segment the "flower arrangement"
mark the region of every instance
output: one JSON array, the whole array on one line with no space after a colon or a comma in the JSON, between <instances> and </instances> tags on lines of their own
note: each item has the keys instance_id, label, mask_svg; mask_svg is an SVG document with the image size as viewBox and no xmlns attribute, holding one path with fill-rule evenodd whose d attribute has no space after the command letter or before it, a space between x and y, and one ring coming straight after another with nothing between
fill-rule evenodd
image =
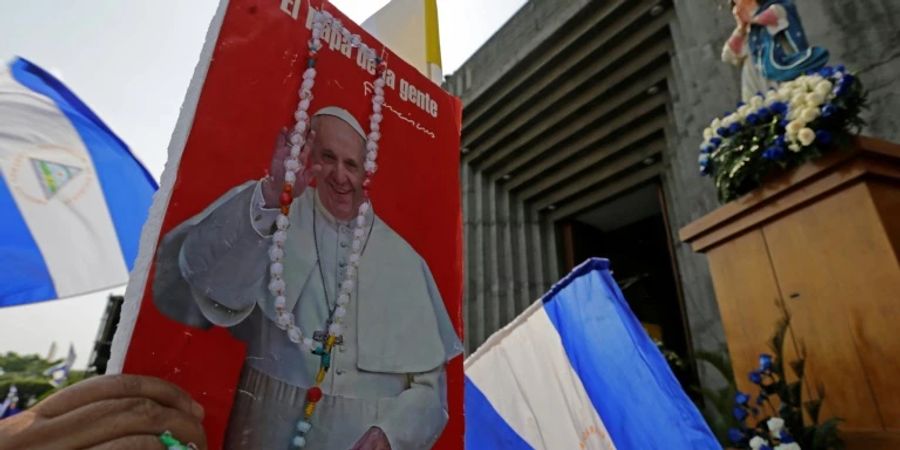
<instances>
[{"instance_id":1,"label":"flower arrangement","mask_svg":"<svg viewBox=\"0 0 900 450\"><path fill-rule=\"evenodd\" d=\"M758 368L748 374L750 381L760 389L755 398L750 394L739 391L735 394L732 414L740 425L728 430L728 438L737 448L757 450L838 450L844 448L837 429L840 419L831 418L819 424L819 413L824 397L824 388L820 386L815 399L803 401L802 396L805 356L803 349L798 349L798 359L789 364L796 378L793 382L788 380L782 358L784 341L790 322L790 317L783 304L779 303L783 315L770 342L770 347L776 355L760 354ZM811 422L807 424L803 413L804 409Z\"/></svg>"},{"instance_id":2,"label":"flower arrangement","mask_svg":"<svg viewBox=\"0 0 900 450\"><path fill-rule=\"evenodd\" d=\"M735 111L713 120L709 127L704 130L699 159L700 173L712 177L717 188L720 201L727 202L753 190L774 170L791 168L818 157L838 144L845 144L850 137L858 133L864 124L859 114L865 107L866 96L861 81L842 66L826 67L818 71L781 84L765 93L759 93L746 103L741 102Z\"/></svg>"}]
</instances>

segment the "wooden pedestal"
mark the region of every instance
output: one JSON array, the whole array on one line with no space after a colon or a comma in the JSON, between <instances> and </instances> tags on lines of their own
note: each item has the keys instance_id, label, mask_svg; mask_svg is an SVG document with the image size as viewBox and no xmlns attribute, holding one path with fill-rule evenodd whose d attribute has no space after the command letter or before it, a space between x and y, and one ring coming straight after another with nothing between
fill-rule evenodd
<instances>
[{"instance_id":1,"label":"wooden pedestal","mask_svg":"<svg viewBox=\"0 0 900 450\"><path fill-rule=\"evenodd\" d=\"M851 449L900 449L900 242L900 146L871 138L858 138L853 149L839 151L789 172L753 192L680 229L681 239L707 255L730 354L740 390L754 392L746 374L757 367L759 353L768 351L767 344L779 315L775 300L782 299L792 316L792 325L785 348L788 360L796 356L798 347L805 347L807 355L805 395L815 392L816 386L825 386L825 400L820 418L841 417L846 442Z\"/></svg>"}]
</instances>

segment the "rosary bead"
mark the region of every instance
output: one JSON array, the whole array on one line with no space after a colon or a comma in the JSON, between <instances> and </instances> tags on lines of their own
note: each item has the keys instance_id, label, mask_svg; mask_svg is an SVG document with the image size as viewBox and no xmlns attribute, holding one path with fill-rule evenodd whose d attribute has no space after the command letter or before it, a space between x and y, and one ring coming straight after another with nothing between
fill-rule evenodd
<instances>
[{"instance_id":1,"label":"rosary bead","mask_svg":"<svg viewBox=\"0 0 900 450\"><path fill-rule=\"evenodd\" d=\"M285 329L291 324L292 320L292 316L287 312L283 312L278 314L276 319L276 323L280 328Z\"/></svg>"},{"instance_id":2,"label":"rosary bead","mask_svg":"<svg viewBox=\"0 0 900 450\"><path fill-rule=\"evenodd\" d=\"M292 198L292 197L290 193L286 192L282 192L281 196L280 197L280 202L282 206L291 204Z\"/></svg>"},{"instance_id":3,"label":"rosary bead","mask_svg":"<svg viewBox=\"0 0 900 450\"><path fill-rule=\"evenodd\" d=\"M298 448L302 448L305 446L306 442L304 437L300 436L295 436L292 442L294 446Z\"/></svg>"},{"instance_id":4,"label":"rosary bead","mask_svg":"<svg viewBox=\"0 0 900 450\"><path fill-rule=\"evenodd\" d=\"M302 333L299 328L291 324L288 328L288 336L291 342L296 343L300 343L302 339Z\"/></svg>"},{"instance_id":5,"label":"rosary bead","mask_svg":"<svg viewBox=\"0 0 900 450\"><path fill-rule=\"evenodd\" d=\"M277 276L280 277L283 273L283 264L279 262L275 262L270 265L270 273L273 277Z\"/></svg>"},{"instance_id":6,"label":"rosary bead","mask_svg":"<svg viewBox=\"0 0 900 450\"><path fill-rule=\"evenodd\" d=\"M283 250L279 247L275 245L274 245L269 248L269 257L271 262L280 261L283 257Z\"/></svg>"},{"instance_id":7,"label":"rosary bead","mask_svg":"<svg viewBox=\"0 0 900 450\"><path fill-rule=\"evenodd\" d=\"M329 333L335 336L339 336L342 335L342 326L338 323L332 323L329 327Z\"/></svg>"},{"instance_id":8,"label":"rosary bead","mask_svg":"<svg viewBox=\"0 0 900 450\"><path fill-rule=\"evenodd\" d=\"M306 421L299 421L297 424L297 430L301 433L306 433L310 431L311 427L312 427L310 423Z\"/></svg>"},{"instance_id":9,"label":"rosary bead","mask_svg":"<svg viewBox=\"0 0 900 450\"><path fill-rule=\"evenodd\" d=\"M307 392L306 399L311 403L316 403L321 400L323 394L321 390L318 386L314 386L309 388Z\"/></svg>"}]
</instances>

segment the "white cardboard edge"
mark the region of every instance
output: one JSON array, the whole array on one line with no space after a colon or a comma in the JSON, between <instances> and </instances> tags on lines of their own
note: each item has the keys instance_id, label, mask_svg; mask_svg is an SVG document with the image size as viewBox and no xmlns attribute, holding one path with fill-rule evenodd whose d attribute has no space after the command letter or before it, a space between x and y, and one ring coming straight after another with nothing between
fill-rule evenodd
<instances>
[{"instance_id":1,"label":"white cardboard edge","mask_svg":"<svg viewBox=\"0 0 900 450\"><path fill-rule=\"evenodd\" d=\"M119 323L111 347L111 355L106 372L114 375L121 372L145 291L149 270L154 257L162 223L165 216L177 175L180 159L191 130L200 96L203 88L228 5L230 0L221 0L214 16L211 21L201 53L185 97L168 149L168 158L161 178L160 187L153 197L153 202L142 230L138 256L130 276L126 290Z\"/></svg>"}]
</instances>

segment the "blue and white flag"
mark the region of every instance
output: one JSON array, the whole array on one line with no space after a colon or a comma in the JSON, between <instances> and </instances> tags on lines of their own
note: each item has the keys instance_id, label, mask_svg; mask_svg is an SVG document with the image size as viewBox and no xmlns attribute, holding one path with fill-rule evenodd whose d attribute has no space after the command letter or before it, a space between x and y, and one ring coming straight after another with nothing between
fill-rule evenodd
<instances>
[{"instance_id":1,"label":"blue and white flag","mask_svg":"<svg viewBox=\"0 0 900 450\"><path fill-rule=\"evenodd\" d=\"M69 350L66 359L55 365L45 370L44 375L50 378L49 383L55 387L59 387L65 384L68 378L69 373L77 357L73 344L70 344Z\"/></svg>"},{"instance_id":2,"label":"blue and white flag","mask_svg":"<svg viewBox=\"0 0 900 450\"><path fill-rule=\"evenodd\" d=\"M0 419L6 418L11 415L11 409L14 409L18 403L17 388L15 385L11 385L4 400L0 405Z\"/></svg>"},{"instance_id":3,"label":"blue and white flag","mask_svg":"<svg viewBox=\"0 0 900 450\"><path fill-rule=\"evenodd\" d=\"M699 412L684 392L663 357L634 316L610 274L607 260L591 259L578 267L509 325L491 336L465 363L466 450L505 449L667 449L717 449L721 448Z\"/></svg>"},{"instance_id":4,"label":"blue and white flag","mask_svg":"<svg viewBox=\"0 0 900 450\"><path fill-rule=\"evenodd\" d=\"M0 71L0 307L23 304L77 295L125 284L137 254L141 229L157 186L153 178L131 153L128 148L95 114L58 80L26 59L17 58Z\"/></svg>"}]
</instances>

